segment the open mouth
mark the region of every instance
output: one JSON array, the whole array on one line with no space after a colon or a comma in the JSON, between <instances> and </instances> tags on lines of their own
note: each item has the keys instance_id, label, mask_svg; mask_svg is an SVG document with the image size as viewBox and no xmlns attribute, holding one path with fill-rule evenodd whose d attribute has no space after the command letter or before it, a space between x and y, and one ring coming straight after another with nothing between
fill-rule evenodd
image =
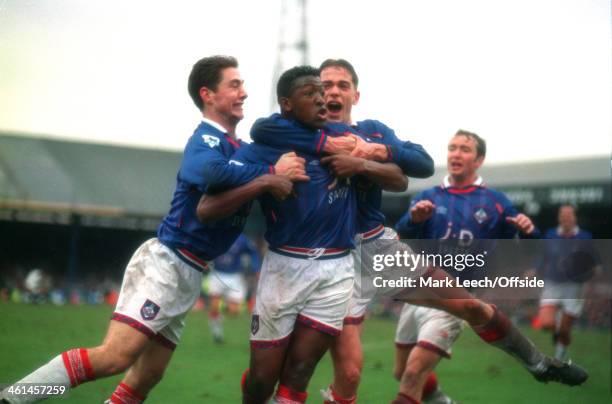
<instances>
[{"instance_id":1,"label":"open mouth","mask_svg":"<svg viewBox=\"0 0 612 404\"><path fill-rule=\"evenodd\" d=\"M451 162L450 164L450 168L454 170L460 169L464 166L459 162Z\"/></svg>"},{"instance_id":2,"label":"open mouth","mask_svg":"<svg viewBox=\"0 0 612 404\"><path fill-rule=\"evenodd\" d=\"M336 113L341 111L342 109L342 104L338 102L334 101L331 101L327 103L327 107L331 113Z\"/></svg>"}]
</instances>

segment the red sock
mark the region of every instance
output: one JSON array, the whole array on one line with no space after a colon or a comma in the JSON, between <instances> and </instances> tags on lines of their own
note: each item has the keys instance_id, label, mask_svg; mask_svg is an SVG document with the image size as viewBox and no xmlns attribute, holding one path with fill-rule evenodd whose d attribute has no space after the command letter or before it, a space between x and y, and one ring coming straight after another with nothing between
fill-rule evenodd
<instances>
[{"instance_id":1,"label":"red sock","mask_svg":"<svg viewBox=\"0 0 612 404\"><path fill-rule=\"evenodd\" d=\"M391 403L392 404L421 404L421 402L403 393L398 393L396 397Z\"/></svg>"},{"instance_id":2,"label":"red sock","mask_svg":"<svg viewBox=\"0 0 612 404\"><path fill-rule=\"evenodd\" d=\"M493 305L494 312L493 317L484 325L472 327L479 336L480 338L489 343L497 341L505 337L511 325L510 321L505 314L500 311Z\"/></svg>"},{"instance_id":3,"label":"red sock","mask_svg":"<svg viewBox=\"0 0 612 404\"><path fill-rule=\"evenodd\" d=\"M77 348L62 353L63 362L69 376L72 388L87 381L95 379L94 378L93 370L90 363L87 350L83 348Z\"/></svg>"},{"instance_id":4,"label":"red sock","mask_svg":"<svg viewBox=\"0 0 612 404\"><path fill-rule=\"evenodd\" d=\"M334 401L330 401L326 400L323 404L356 404L357 400L357 396L355 395L349 398L346 398L342 397L335 391L334 390L332 386L330 386L328 390L331 394Z\"/></svg>"},{"instance_id":5,"label":"red sock","mask_svg":"<svg viewBox=\"0 0 612 404\"><path fill-rule=\"evenodd\" d=\"M292 389L283 385L279 384L275 397L276 404L300 404L305 403L308 395L307 392L299 392Z\"/></svg>"},{"instance_id":6,"label":"red sock","mask_svg":"<svg viewBox=\"0 0 612 404\"><path fill-rule=\"evenodd\" d=\"M428 396L429 396L437 390L438 386L437 378L436 374L432 370L429 374L425 384L424 385L422 395L422 400L426 400Z\"/></svg>"},{"instance_id":7,"label":"red sock","mask_svg":"<svg viewBox=\"0 0 612 404\"><path fill-rule=\"evenodd\" d=\"M248 368L243 372L240 385L241 387L241 392L244 393L246 392L246 385L247 379L249 372L250 369Z\"/></svg>"},{"instance_id":8,"label":"red sock","mask_svg":"<svg viewBox=\"0 0 612 404\"><path fill-rule=\"evenodd\" d=\"M133 389L126 384L121 382L117 387L110 399L110 404L139 404L143 402L147 398L141 395Z\"/></svg>"}]
</instances>

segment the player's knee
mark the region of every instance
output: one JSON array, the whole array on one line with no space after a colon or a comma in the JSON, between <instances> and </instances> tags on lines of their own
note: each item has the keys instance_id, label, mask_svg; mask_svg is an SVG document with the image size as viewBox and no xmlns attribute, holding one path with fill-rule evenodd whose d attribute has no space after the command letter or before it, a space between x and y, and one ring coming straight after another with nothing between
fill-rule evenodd
<instances>
[{"instance_id":1,"label":"player's knee","mask_svg":"<svg viewBox=\"0 0 612 404\"><path fill-rule=\"evenodd\" d=\"M245 386L247 394L251 397L260 397L265 400L273 394L275 385L277 381L276 378L266 372L259 371L256 369L250 369L248 375Z\"/></svg>"},{"instance_id":2,"label":"player's knee","mask_svg":"<svg viewBox=\"0 0 612 404\"><path fill-rule=\"evenodd\" d=\"M400 380L404 383L408 385L414 385L412 386L422 385L425 381L427 374L423 368L417 364L408 364L405 368L403 372L400 376Z\"/></svg>"},{"instance_id":3,"label":"player's knee","mask_svg":"<svg viewBox=\"0 0 612 404\"><path fill-rule=\"evenodd\" d=\"M112 349L108 346L103 346L100 351L101 357L105 358L105 362L106 366L102 366L106 369L105 374L112 375L124 372L135 363L138 356L138 352L132 352L128 350L122 350Z\"/></svg>"},{"instance_id":4,"label":"player's knee","mask_svg":"<svg viewBox=\"0 0 612 404\"><path fill-rule=\"evenodd\" d=\"M292 386L301 386L307 384L307 383L314 372L317 362L309 359L304 359L297 361L293 361L290 366L287 366L284 373L284 377L287 381L287 385Z\"/></svg>"},{"instance_id":5,"label":"player's knee","mask_svg":"<svg viewBox=\"0 0 612 404\"><path fill-rule=\"evenodd\" d=\"M554 319L550 318L541 318L540 321L541 328L547 331L554 331L556 327L556 323L555 323Z\"/></svg>"},{"instance_id":6,"label":"player's knee","mask_svg":"<svg viewBox=\"0 0 612 404\"><path fill-rule=\"evenodd\" d=\"M464 316L464 320L471 324L481 324L486 323L489 319L487 315L486 307L485 303L477 299L465 299L462 305L462 309Z\"/></svg>"},{"instance_id":7,"label":"player's knee","mask_svg":"<svg viewBox=\"0 0 612 404\"><path fill-rule=\"evenodd\" d=\"M361 377L361 366L356 363L352 363L342 368L341 377L344 383L354 387L359 385Z\"/></svg>"}]
</instances>

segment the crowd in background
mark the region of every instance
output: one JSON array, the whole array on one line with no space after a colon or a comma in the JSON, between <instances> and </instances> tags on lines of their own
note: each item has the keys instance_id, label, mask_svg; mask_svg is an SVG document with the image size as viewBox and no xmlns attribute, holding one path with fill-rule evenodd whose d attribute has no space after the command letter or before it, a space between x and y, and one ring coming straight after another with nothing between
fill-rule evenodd
<instances>
[{"instance_id":1,"label":"crowd in background","mask_svg":"<svg viewBox=\"0 0 612 404\"><path fill-rule=\"evenodd\" d=\"M3 262L0 271L0 302L4 303L8 302L29 304L80 305L89 305L106 304L112 307L116 304L121 284L121 274L117 275L102 268L87 272L87 276L70 282L65 275L59 275L46 270L43 266L30 268L14 263ZM585 283L585 292L586 300L583 314L578 320L578 326L586 328L611 328L612 304L608 297L612 294L609 284L599 282L595 279ZM513 313L513 321L525 325L529 324L535 328L539 328L537 316L539 302L535 300L525 300L523 301L509 301L505 303L495 302L509 313ZM396 319L403 305L389 298L382 298L374 301L369 308L368 315L378 317ZM207 288L208 281L203 282L202 295L193 310L204 310L210 300ZM242 310L249 310L252 304L256 283L250 281L247 300ZM261 238L254 242L263 253L266 243Z\"/></svg>"}]
</instances>

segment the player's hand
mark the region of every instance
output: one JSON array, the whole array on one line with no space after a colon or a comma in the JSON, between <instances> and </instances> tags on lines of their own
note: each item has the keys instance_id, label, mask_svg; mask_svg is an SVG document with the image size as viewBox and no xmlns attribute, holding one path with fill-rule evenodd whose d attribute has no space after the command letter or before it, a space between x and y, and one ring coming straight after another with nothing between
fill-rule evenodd
<instances>
[{"instance_id":1,"label":"player's hand","mask_svg":"<svg viewBox=\"0 0 612 404\"><path fill-rule=\"evenodd\" d=\"M347 136L342 136L332 137L328 136L323 149L324 152L330 154L350 154L356 146L356 141L354 135L349 135Z\"/></svg>"},{"instance_id":2,"label":"player's hand","mask_svg":"<svg viewBox=\"0 0 612 404\"><path fill-rule=\"evenodd\" d=\"M413 223L421 223L427 220L432 216L435 209L435 204L429 200L421 200L414 204L412 208L410 209L411 219Z\"/></svg>"},{"instance_id":3,"label":"player's hand","mask_svg":"<svg viewBox=\"0 0 612 404\"><path fill-rule=\"evenodd\" d=\"M365 166L366 160L348 155L336 154L337 155L328 156L321 158L321 164L326 165L333 175L339 178L347 178L361 173L365 171Z\"/></svg>"},{"instance_id":4,"label":"player's hand","mask_svg":"<svg viewBox=\"0 0 612 404\"><path fill-rule=\"evenodd\" d=\"M271 193L274 198L280 201L284 200L288 197L293 194L293 183L287 176L279 175L272 175L268 174L258 177L264 182L267 192Z\"/></svg>"},{"instance_id":5,"label":"player's hand","mask_svg":"<svg viewBox=\"0 0 612 404\"><path fill-rule=\"evenodd\" d=\"M275 169L275 174L287 177L292 181L308 181L311 179L306 175L305 168L305 159L297 156L295 152L290 152L282 155L276 163L274 167Z\"/></svg>"},{"instance_id":6,"label":"player's hand","mask_svg":"<svg viewBox=\"0 0 612 404\"><path fill-rule=\"evenodd\" d=\"M355 138L356 143L355 147L351 153L351 156L357 157L369 160L384 161L388 161L388 153L387 149L384 145L375 143L370 143L355 135L350 135Z\"/></svg>"},{"instance_id":7,"label":"player's hand","mask_svg":"<svg viewBox=\"0 0 612 404\"><path fill-rule=\"evenodd\" d=\"M506 217L506 221L511 224L515 227L521 232L528 235L532 233L535 229L535 227L531 220L527 215L521 213L514 217Z\"/></svg>"}]
</instances>

